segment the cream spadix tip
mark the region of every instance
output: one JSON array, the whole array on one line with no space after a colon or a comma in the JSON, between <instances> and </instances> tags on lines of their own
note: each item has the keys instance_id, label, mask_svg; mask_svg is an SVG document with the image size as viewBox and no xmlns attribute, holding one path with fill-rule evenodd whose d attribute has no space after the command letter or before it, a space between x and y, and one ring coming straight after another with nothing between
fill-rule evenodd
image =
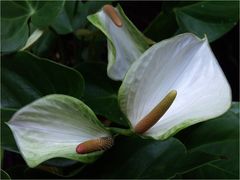
<instances>
[{"instance_id":1,"label":"cream spadix tip","mask_svg":"<svg viewBox=\"0 0 240 180\"><path fill-rule=\"evenodd\" d=\"M102 150L106 150L112 147L113 143L114 142L112 137L103 137L101 138L95 139L86 141L80 144L76 147L76 152L79 154L84 154L93 152Z\"/></svg>"},{"instance_id":2,"label":"cream spadix tip","mask_svg":"<svg viewBox=\"0 0 240 180\"><path fill-rule=\"evenodd\" d=\"M116 11L113 6L109 5L104 5L103 7L103 11L108 15L117 27L122 27L123 23L122 23L121 19Z\"/></svg>"},{"instance_id":3,"label":"cream spadix tip","mask_svg":"<svg viewBox=\"0 0 240 180\"><path fill-rule=\"evenodd\" d=\"M177 95L177 91L175 90L171 90L160 102L160 103L155 106L152 111L149 112L143 119L139 121L139 123L135 126L134 131L139 134L143 134L145 132L158 122L160 119L167 111L172 104L175 99Z\"/></svg>"}]
</instances>

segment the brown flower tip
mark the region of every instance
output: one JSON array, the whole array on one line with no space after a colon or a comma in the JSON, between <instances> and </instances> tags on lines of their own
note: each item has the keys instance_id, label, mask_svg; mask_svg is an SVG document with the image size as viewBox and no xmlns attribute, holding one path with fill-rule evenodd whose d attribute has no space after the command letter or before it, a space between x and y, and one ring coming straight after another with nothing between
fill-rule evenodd
<instances>
[{"instance_id":1,"label":"brown flower tip","mask_svg":"<svg viewBox=\"0 0 240 180\"><path fill-rule=\"evenodd\" d=\"M160 120L160 119L166 112L172 104L176 97L177 93L177 91L175 90L173 90L169 92L153 110L146 115L143 119L139 121L139 123L135 126L134 131L139 134L143 134L145 132L149 129Z\"/></svg>"},{"instance_id":2,"label":"brown flower tip","mask_svg":"<svg viewBox=\"0 0 240 180\"><path fill-rule=\"evenodd\" d=\"M114 142L112 137L104 137L96 139L86 141L80 144L76 147L76 152L79 154L84 154L96 151L105 150L110 149L108 148L112 147L113 143Z\"/></svg>"},{"instance_id":3,"label":"brown flower tip","mask_svg":"<svg viewBox=\"0 0 240 180\"><path fill-rule=\"evenodd\" d=\"M103 11L108 15L117 27L122 27L123 23L122 23L121 19L116 11L112 5L104 5L103 7Z\"/></svg>"}]
</instances>

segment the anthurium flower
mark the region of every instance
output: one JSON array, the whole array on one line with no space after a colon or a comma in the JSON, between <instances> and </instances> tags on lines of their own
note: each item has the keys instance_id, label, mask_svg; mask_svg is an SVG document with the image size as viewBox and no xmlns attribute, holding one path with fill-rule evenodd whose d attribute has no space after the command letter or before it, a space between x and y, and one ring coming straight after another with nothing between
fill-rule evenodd
<instances>
[{"instance_id":1,"label":"anthurium flower","mask_svg":"<svg viewBox=\"0 0 240 180\"><path fill-rule=\"evenodd\" d=\"M140 134L163 140L173 135L182 129L199 122L207 120L218 116L224 113L231 105L231 89L213 53L210 48L206 37L201 39L190 33L185 33L160 42L154 45L150 48L136 61L132 64L125 77L119 91L119 103L122 110L128 118L133 129Z\"/></svg>"},{"instance_id":2,"label":"anthurium flower","mask_svg":"<svg viewBox=\"0 0 240 180\"><path fill-rule=\"evenodd\" d=\"M63 95L49 95L33 102L16 112L9 122L7 123L13 133L15 140L24 159L30 167L34 167L42 162L55 157L61 157L88 163L92 162L98 158L98 156L102 154L104 149L105 149L112 145L112 140L111 135L99 121L91 109L87 107L84 103L79 100L69 96Z\"/></svg>"},{"instance_id":3,"label":"anthurium flower","mask_svg":"<svg viewBox=\"0 0 240 180\"><path fill-rule=\"evenodd\" d=\"M132 23L127 17L124 13L122 9L119 4L115 9L110 5L105 5L100 11L95 14L88 16L88 20L94 25L98 28L106 35L108 44L108 63L107 72L109 77L114 80L122 80L132 63L140 57L145 50L149 48L149 43L151 43L151 40L147 39Z\"/></svg>"}]
</instances>

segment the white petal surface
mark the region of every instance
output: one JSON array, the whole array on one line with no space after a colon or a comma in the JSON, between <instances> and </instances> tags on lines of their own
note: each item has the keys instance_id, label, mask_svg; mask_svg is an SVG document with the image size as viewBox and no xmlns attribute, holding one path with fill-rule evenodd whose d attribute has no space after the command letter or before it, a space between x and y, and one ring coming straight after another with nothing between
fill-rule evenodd
<instances>
[{"instance_id":1,"label":"white petal surface","mask_svg":"<svg viewBox=\"0 0 240 180\"><path fill-rule=\"evenodd\" d=\"M132 63L139 58L144 51L149 47L147 38L134 26L126 16L119 5L115 9L123 23L123 26L121 27L116 26L108 15L102 10L95 14L88 16L89 21L98 28L107 36L108 40L108 66L107 70L108 76L114 80L122 80Z\"/></svg>"},{"instance_id":2,"label":"white petal surface","mask_svg":"<svg viewBox=\"0 0 240 180\"><path fill-rule=\"evenodd\" d=\"M109 134L98 120L92 111L83 103L79 100L69 96L63 95L49 95L38 100L24 107L14 114L10 121L7 123L11 129L21 153L29 166L34 167L46 160L56 157L63 157L88 163L94 161L101 152L97 152L81 155L76 153L76 149L77 145L85 141L96 138L109 136Z\"/></svg>"},{"instance_id":3,"label":"white petal surface","mask_svg":"<svg viewBox=\"0 0 240 180\"><path fill-rule=\"evenodd\" d=\"M182 129L196 123L213 118L222 114L230 107L231 101L231 89L215 57L210 48L206 38L202 40L198 39L195 35L189 33L185 33L163 41L154 45L143 54L138 61L134 62L127 74L119 91L119 101L121 109L127 116L133 127L155 107L167 94L170 90L177 90L177 97L171 106L162 118L151 128L143 135L151 136L156 139L165 139Z\"/></svg>"}]
</instances>

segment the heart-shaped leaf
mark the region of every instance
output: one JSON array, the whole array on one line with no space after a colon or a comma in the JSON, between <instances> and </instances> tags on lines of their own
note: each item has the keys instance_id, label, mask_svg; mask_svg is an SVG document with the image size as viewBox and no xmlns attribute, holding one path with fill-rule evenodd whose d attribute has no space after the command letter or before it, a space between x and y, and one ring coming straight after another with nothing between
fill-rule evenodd
<instances>
[{"instance_id":1,"label":"heart-shaped leaf","mask_svg":"<svg viewBox=\"0 0 240 180\"><path fill-rule=\"evenodd\" d=\"M19 49L24 46L28 38L29 30L28 23L31 22L35 26L39 28L43 28L51 23L61 10L64 4L64 1L32 1L28 0L24 1L14 1L1 1L1 5L2 9L1 16L1 43L2 41L1 51L6 53L14 51Z\"/></svg>"},{"instance_id":2,"label":"heart-shaped leaf","mask_svg":"<svg viewBox=\"0 0 240 180\"><path fill-rule=\"evenodd\" d=\"M78 66L75 68L80 71L84 78L85 78L86 82L84 94L84 102L90 107L91 107L96 114L101 115L105 117L109 120L121 125L127 125L127 120L126 122L125 117L121 111L118 104L117 95L120 84L119 82L114 81L109 78L108 77L106 73L106 68L107 68L106 64L94 62L91 62L87 63L82 63Z\"/></svg>"},{"instance_id":3,"label":"heart-shaped leaf","mask_svg":"<svg viewBox=\"0 0 240 180\"><path fill-rule=\"evenodd\" d=\"M100 2L92 1L83 2L81 1L66 1L64 7L52 24L52 27L55 29L57 33L61 34L65 34L70 33L74 31L78 28L83 28L88 22L86 17L90 14L95 12L97 11L105 4L111 3L112 2L98 1Z\"/></svg>"},{"instance_id":4,"label":"heart-shaped leaf","mask_svg":"<svg viewBox=\"0 0 240 180\"><path fill-rule=\"evenodd\" d=\"M50 94L58 93L59 94L64 94L79 98L82 96L84 85L84 81L80 73L68 67L53 62L46 59L39 58L29 53L24 52L20 52L15 55L11 56L7 56L3 57L1 62L2 66L2 74L1 89L2 93L1 104L2 108L19 108L45 95Z\"/></svg>"},{"instance_id":5,"label":"heart-shaped leaf","mask_svg":"<svg viewBox=\"0 0 240 180\"><path fill-rule=\"evenodd\" d=\"M210 42L215 40L219 38L231 29L236 25L239 19L239 13L238 15L239 7L239 1L223 1L219 2L211 1L205 1L203 2L199 2L188 6L177 8L174 10L179 27L184 31L188 31L194 33L200 37L202 37L206 34Z\"/></svg>"},{"instance_id":6,"label":"heart-shaped leaf","mask_svg":"<svg viewBox=\"0 0 240 180\"><path fill-rule=\"evenodd\" d=\"M171 138L166 141L144 140L138 137L129 137L127 138L119 137L115 139L115 146L111 149L100 159L93 165L86 167L85 171L73 178L112 178L110 179L121 178L123 179L128 178L134 178L141 179L146 178L150 179L155 178L168 178L173 177L177 174L188 170L214 160L218 159L218 157L210 154L197 152L192 154L188 154L183 144L175 138Z\"/></svg>"},{"instance_id":7,"label":"heart-shaped leaf","mask_svg":"<svg viewBox=\"0 0 240 180\"><path fill-rule=\"evenodd\" d=\"M5 123L5 122L9 121L12 116L17 110L15 109L1 109L1 147L4 149L9 150L14 152L18 152L18 149L13 136L10 129Z\"/></svg>"},{"instance_id":8,"label":"heart-shaped leaf","mask_svg":"<svg viewBox=\"0 0 240 180\"><path fill-rule=\"evenodd\" d=\"M187 146L192 152L196 151L200 151L213 154L221 155L223 159L219 161L209 164L185 176L188 177L195 178L191 175L195 174L196 177L200 178L238 178L239 170L239 103L233 103L233 104L230 110L222 116L208 122L203 123L199 126L194 129L187 137L184 142Z\"/></svg>"}]
</instances>

